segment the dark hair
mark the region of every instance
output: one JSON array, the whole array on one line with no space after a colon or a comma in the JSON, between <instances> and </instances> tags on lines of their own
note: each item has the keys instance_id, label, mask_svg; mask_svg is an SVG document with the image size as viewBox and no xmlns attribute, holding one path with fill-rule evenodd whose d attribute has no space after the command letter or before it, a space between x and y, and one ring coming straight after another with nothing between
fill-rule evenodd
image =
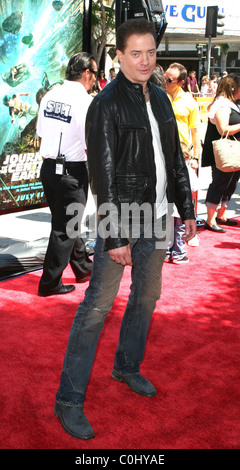
<instances>
[{"instance_id":1,"label":"dark hair","mask_svg":"<svg viewBox=\"0 0 240 470\"><path fill-rule=\"evenodd\" d=\"M234 97L237 91L240 86L240 77L236 74L230 74L227 76L222 78L219 83L218 86L214 101L220 96L224 96L232 101L236 101Z\"/></svg>"},{"instance_id":2,"label":"dark hair","mask_svg":"<svg viewBox=\"0 0 240 470\"><path fill-rule=\"evenodd\" d=\"M134 34L143 35L148 33L152 35L156 43L156 33L154 24L150 22L145 18L139 18L137 19L132 19L128 20L120 25L117 30L116 39L116 48L122 52L124 52L128 38Z\"/></svg>"},{"instance_id":3,"label":"dark hair","mask_svg":"<svg viewBox=\"0 0 240 470\"><path fill-rule=\"evenodd\" d=\"M66 70L66 79L72 81L76 80L82 77L83 72L88 69L92 69L93 65L93 61L95 61L94 57L90 54L86 52L75 53L70 59Z\"/></svg>"},{"instance_id":4,"label":"dark hair","mask_svg":"<svg viewBox=\"0 0 240 470\"><path fill-rule=\"evenodd\" d=\"M11 100L11 97L9 95L5 95L3 98L3 104L6 106L8 106L9 100Z\"/></svg>"},{"instance_id":5,"label":"dark hair","mask_svg":"<svg viewBox=\"0 0 240 470\"><path fill-rule=\"evenodd\" d=\"M40 103L43 97L44 97L48 90L46 88L42 87L37 91L35 98L36 98L36 101L39 106L40 104Z\"/></svg>"},{"instance_id":6,"label":"dark hair","mask_svg":"<svg viewBox=\"0 0 240 470\"><path fill-rule=\"evenodd\" d=\"M165 78L164 73L164 71L160 64L156 64L156 65L151 76L149 80L156 85L160 87L165 91L167 90Z\"/></svg>"},{"instance_id":7,"label":"dark hair","mask_svg":"<svg viewBox=\"0 0 240 470\"><path fill-rule=\"evenodd\" d=\"M170 69L175 68L177 68L179 70L179 74L178 81L180 81L184 80L184 82L187 78L187 72L186 68L181 64L176 62L171 64L170 64L168 68Z\"/></svg>"}]
</instances>

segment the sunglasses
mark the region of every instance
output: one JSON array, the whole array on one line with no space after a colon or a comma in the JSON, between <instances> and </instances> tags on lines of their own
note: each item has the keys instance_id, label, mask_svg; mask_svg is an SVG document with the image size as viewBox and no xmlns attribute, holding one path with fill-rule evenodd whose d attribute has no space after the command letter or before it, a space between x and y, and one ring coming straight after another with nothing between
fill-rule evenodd
<instances>
[{"instance_id":1,"label":"sunglasses","mask_svg":"<svg viewBox=\"0 0 240 470\"><path fill-rule=\"evenodd\" d=\"M171 84L175 82L178 82L178 80L174 80L170 78L167 78L166 81L167 83Z\"/></svg>"},{"instance_id":2,"label":"sunglasses","mask_svg":"<svg viewBox=\"0 0 240 470\"><path fill-rule=\"evenodd\" d=\"M94 69L89 69L89 71L95 75L96 78L98 74L98 72L93 70Z\"/></svg>"}]
</instances>

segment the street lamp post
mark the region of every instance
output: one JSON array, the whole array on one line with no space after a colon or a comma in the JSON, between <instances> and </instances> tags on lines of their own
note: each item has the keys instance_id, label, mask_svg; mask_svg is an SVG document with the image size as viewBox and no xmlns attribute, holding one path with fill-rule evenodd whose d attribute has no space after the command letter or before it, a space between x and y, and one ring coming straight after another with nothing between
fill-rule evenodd
<instances>
[{"instance_id":1,"label":"street lamp post","mask_svg":"<svg viewBox=\"0 0 240 470\"><path fill-rule=\"evenodd\" d=\"M211 44L212 46L211 36L208 37L208 42L207 59L207 76L210 77L210 73L211 57Z\"/></svg>"}]
</instances>

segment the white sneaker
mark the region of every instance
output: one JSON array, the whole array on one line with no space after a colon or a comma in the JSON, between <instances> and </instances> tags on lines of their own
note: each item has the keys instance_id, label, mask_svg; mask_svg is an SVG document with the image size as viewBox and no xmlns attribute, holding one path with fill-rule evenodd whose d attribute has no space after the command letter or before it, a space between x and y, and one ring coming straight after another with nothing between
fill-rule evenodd
<instances>
[{"instance_id":1,"label":"white sneaker","mask_svg":"<svg viewBox=\"0 0 240 470\"><path fill-rule=\"evenodd\" d=\"M187 256L183 257L185 258L179 259L174 259L173 257L172 262L175 264L185 264L189 262L189 258L188 260Z\"/></svg>"},{"instance_id":2,"label":"white sneaker","mask_svg":"<svg viewBox=\"0 0 240 470\"><path fill-rule=\"evenodd\" d=\"M190 240L187 242L189 246L194 246L192 247L199 246L200 242L200 237L199 239L198 235L194 235L196 236L194 237Z\"/></svg>"}]
</instances>

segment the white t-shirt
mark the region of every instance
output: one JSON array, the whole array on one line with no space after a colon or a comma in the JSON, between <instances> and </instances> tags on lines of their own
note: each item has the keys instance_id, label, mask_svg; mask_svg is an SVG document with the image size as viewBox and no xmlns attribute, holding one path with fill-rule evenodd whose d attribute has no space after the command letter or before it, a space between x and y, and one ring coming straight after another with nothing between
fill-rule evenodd
<instances>
[{"instance_id":1,"label":"white t-shirt","mask_svg":"<svg viewBox=\"0 0 240 470\"><path fill-rule=\"evenodd\" d=\"M153 143L154 154L156 169L156 202L155 200L157 218L161 217L167 213L167 195L166 197L167 180L165 162L165 160L162 148L158 124L152 111L150 101L146 102L147 110L151 127Z\"/></svg>"},{"instance_id":2,"label":"white t-shirt","mask_svg":"<svg viewBox=\"0 0 240 470\"><path fill-rule=\"evenodd\" d=\"M221 108L227 108L227 109L231 108L239 112L239 109L236 104L231 101L223 96L219 96L214 102L210 108L210 110L208 116L210 119L214 119L216 112Z\"/></svg>"},{"instance_id":3,"label":"white t-shirt","mask_svg":"<svg viewBox=\"0 0 240 470\"><path fill-rule=\"evenodd\" d=\"M65 80L63 85L57 85L42 98L40 105L37 127L37 132L41 140L40 152L43 157L55 159L58 155L60 139L60 135L62 134L60 153L65 155L66 161L86 161L85 125L85 121L88 108L92 100L92 98L81 83L74 81Z\"/></svg>"}]
</instances>

